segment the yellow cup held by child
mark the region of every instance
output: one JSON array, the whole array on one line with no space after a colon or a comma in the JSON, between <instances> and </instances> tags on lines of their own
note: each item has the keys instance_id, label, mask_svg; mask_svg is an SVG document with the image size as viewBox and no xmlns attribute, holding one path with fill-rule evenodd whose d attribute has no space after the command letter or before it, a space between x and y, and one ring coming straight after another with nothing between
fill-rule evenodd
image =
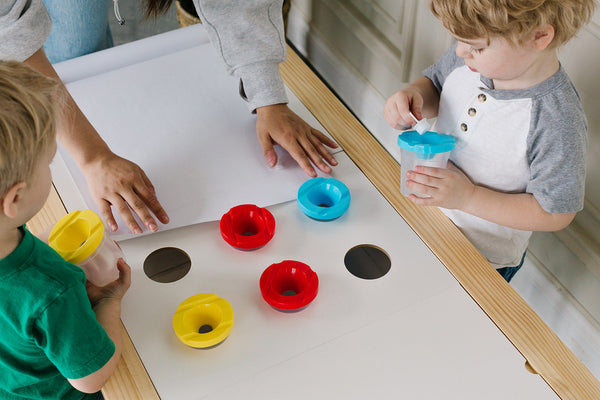
<instances>
[{"instance_id":1,"label":"yellow cup held by child","mask_svg":"<svg viewBox=\"0 0 600 400\"><path fill-rule=\"evenodd\" d=\"M117 266L117 260L123 257L123 253L117 244L107 235L103 222L97 214L90 210L83 210L69 213L58 221L52 229L48 241L49 245L67 261L80 266L84 271L88 280L95 285L101 287L115 280L120 276Z\"/></svg>"}]
</instances>

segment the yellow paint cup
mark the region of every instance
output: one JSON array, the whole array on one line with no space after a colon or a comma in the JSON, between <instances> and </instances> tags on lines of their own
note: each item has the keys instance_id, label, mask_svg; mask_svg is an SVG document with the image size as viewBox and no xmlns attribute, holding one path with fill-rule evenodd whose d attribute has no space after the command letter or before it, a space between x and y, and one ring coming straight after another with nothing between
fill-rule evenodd
<instances>
[{"instance_id":1,"label":"yellow paint cup","mask_svg":"<svg viewBox=\"0 0 600 400\"><path fill-rule=\"evenodd\" d=\"M58 221L52 229L48 241L49 245L67 261L80 266L84 271L88 280L95 285L101 287L115 280L120 276L117 266L117 260L123 257L123 253L116 243L106 235L104 224L98 215L90 210L83 210L69 213Z\"/></svg>"},{"instance_id":2,"label":"yellow paint cup","mask_svg":"<svg viewBox=\"0 0 600 400\"><path fill-rule=\"evenodd\" d=\"M225 340L232 330L234 321L234 315L231 305L225 300L213 294L205 293L193 296L182 302L177 309L173 317L173 328L178 338L186 345L197 348L206 348L214 346Z\"/></svg>"}]
</instances>

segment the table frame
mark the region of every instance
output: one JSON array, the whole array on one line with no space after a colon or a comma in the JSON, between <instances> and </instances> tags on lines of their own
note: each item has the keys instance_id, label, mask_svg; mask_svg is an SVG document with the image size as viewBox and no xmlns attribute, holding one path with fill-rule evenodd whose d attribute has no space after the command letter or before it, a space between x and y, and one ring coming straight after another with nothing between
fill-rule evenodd
<instances>
[{"instance_id":1,"label":"table frame","mask_svg":"<svg viewBox=\"0 0 600 400\"><path fill-rule=\"evenodd\" d=\"M527 361L526 366L529 370L540 375L562 400L600 399L600 382L500 275L493 268L460 231L438 208L416 206L401 195L399 189L401 173L400 165L396 161L303 61L293 49L288 48L288 59L280 68L284 81L315 117L339 144L362 172L446 267L466 291L517 349ZM102 390L106 400L127 399L140 399L147 400L160 399L125 328L122 326L123 342L121 359L116 370ZM35 234L51 226L67 212L57 192L53 189L45 207L26 225Z\"/></svg>"}]
</instances>

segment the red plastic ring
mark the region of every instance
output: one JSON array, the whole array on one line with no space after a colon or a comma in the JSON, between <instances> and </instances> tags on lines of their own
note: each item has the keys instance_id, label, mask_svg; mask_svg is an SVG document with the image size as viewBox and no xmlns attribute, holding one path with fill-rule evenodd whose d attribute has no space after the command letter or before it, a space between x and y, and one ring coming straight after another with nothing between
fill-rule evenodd
<instances>
[{"instance_id":1,"label":"red plastic ring","mask_svg":"<svg viewBox=\"0 0 600 400\"><path fill-rule=\"evenodd\" d=\"M220 229L223 239L230 245L239 249L250 250L260 248L270 241L274 235L275 229L275 220L272 214L266 209L250 204L244 204L232 208L225 214L222 217L220 221Z\"/></svg>"},{"instance_id":2,"label":"red plastic ring","mask_svg":"<svg viewBox=\"0 0 600 400\"><path fill-rule=\"evenodd\" d=\"M286 260L279 263L270 265L262 274L260 280L260 285L261 293L265 301L274 308L284 310L298 310L303 308L312 302L317 295L319 282L317 274L307 265L298 261Z\"/></svg>"}]
</instances>

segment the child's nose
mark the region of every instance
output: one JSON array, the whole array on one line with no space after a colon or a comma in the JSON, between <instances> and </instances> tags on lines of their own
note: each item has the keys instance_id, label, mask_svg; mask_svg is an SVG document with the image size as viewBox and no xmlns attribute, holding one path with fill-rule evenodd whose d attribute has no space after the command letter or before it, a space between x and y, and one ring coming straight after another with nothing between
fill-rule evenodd
<instances>
[{"instance_id":1,"label":"child's nose","mask_svg":"<svg viewBox=\"0 0 600 400\"><path fill-rule=\"evenodd\" d=\"M457 46L455 51L457 56L463 58L467 58L471 56L471 53L469 49L469 45L466 44L458 41Z\"/></svg>"}]
</instances>

